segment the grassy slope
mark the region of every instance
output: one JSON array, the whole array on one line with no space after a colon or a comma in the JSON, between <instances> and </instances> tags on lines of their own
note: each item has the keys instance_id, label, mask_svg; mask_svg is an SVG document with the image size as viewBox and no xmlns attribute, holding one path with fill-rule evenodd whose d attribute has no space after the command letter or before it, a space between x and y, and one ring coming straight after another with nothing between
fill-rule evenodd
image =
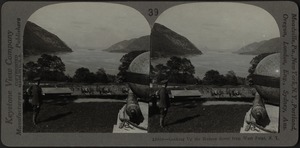
<instances>
[{"instance_id":1,"label":"grassy slope","mask_svg":"<svg viewBox=\"0 0 300 148\"><path fill-rule=\"evenodd\" d=\"M31 121L32 116L32 112L28 112L24 113L23 118L23 132L47 132L51 133L56 132L68 132L72 133L77 132L89 132L94 133L99 132L111 133L114 125L117 121L117 114L124 104L125 103L111 103L106 102L102 103L81 103L59 104L44 104L40 113L39 118L40 122L37 127L34 127Z\"/></svg>"},{"instance_id":2,"label":"grassy slope","mask_svg":"<svg viewBox=\"0 0 300 148\"><path fill-rule=\"evenodd\" d=\"M154 115L149 118L149 133L217 133L238 133L243 124L246 112L250 109L251 105L219 105L203 106L201 101L185 101L183 102L173 102L166 117L166 126L164 129L159 127L159 115ZM25 112L23 118L24 132L46 132L50 133L57 132L67 132L72 133L76 132L99 133L112 133L113 125L116 124L118 111L125 103L111 103L105 102L103 103L76 103L60 104L48 103L43 105L39 118L40 122L37 127L34 127L31 121L32 116L32 112Z\"/></svg>"},{"instance_id":3,"label":"grassy slope","mask_svg":"<svg viewBox=\"0 0 300 148\"><path fill-rule=\"evenodd\" d=\"M174 102L171 106L165 120L166 128L159 128L159 115L154 115L149 118L149 133L210 133L236 133L240 132L240 129L243 125L244 119L246 112L250 109L251 105L222 105L202 106L200 102L188 102L175 105Z\"/></svg>"}]
</instances>

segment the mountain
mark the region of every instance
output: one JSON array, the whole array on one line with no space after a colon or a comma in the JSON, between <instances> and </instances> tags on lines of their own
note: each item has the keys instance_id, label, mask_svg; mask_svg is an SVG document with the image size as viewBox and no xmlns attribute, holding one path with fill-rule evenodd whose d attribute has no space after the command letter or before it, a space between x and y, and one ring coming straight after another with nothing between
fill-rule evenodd
<instances>
[{"instance_id":1,"label":"mountain","mask_svg":"<svg viewBox=\"0 0 300 148\"><path fill-rule=\"evenodd\" d=\"M132 51L149 51L150 45L150 38L148 34L147 36L143 36L139 38L129 39L131 40L125 40L117 43L104 50L105 51L113 52L117 52L128 53Z\"/></svg>"},{"instance_id":2,"label":"mountain","mask_svg":"<svg viewBox=\"0 0 300 148\"><path fill-rule=\"evenodd\" d=\"M166 27L160 24L156 23L155 23L153 29L152 27L151 36L151 45L150 44L150 37L149 35L129 40L125 40L117 43L113 45L107 49L105 49L105 51L114 52L123 52L127 53L133 51L149 51L149 49L150 45L152 48L151 56L154 57L164 57L176 55L178 56L189 55L198 54L202 54L202 52L192 43L186 38L173 31Z\"/></svg>"},{"instance_id":3,"label":"mountain","mask_svg":"<svg viewBox=\"0 0 300 148\"><path fill-rule=\"evenodd\" d=\"M156 23L155 23L153 28L151 31L151 38L152 56L157 57L163 57L175 55L177 56L188 55L202 54L202 52L192 43L186 38L164 26L160 24Z\"/></svg>"},{"instance_id":4,"label":"mountain","mask_svg":"<svg viewBox=\"0 0 300 148\"><path fill-rule=\"evenodd\" d=\"M29 21L26 24L24 32L24 38L23 42L24 52L23 50L24 56L37 55L43 54L46 53L65 52L72 52L72 49L67 46L64 42L55 35L51 33L39 26Z\"/></svg>"},{"instance_id":5,"label":"mountain","mask_svg":"<svg viewBox=\"0 0 300 148\"><path fill-rule=\"evenodd\" d=\"M246 45L248 46L243 47L234 53L243 54L254 55L258 55L264 53L270 53L279 52L282 47L282 41L280 37L276 38L274 38L269 40L265 40L260 42L256 42Z\"/></svg>"}]
</instances>

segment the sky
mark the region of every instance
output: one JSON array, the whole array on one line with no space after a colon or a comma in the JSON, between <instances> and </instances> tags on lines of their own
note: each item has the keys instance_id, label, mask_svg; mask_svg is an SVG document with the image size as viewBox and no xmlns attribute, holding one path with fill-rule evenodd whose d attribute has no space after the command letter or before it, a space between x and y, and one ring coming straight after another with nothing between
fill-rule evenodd
<instances>
[{"instance_id":1,"label":"sky","mask_svg":"<svg viewBox=\"0 0 300 148\"><path fill-rule=\"evenodd\" d=\"M258 7L250 5L238 3L223 3L225 2L211 3L196 3L179 5L168 9L159 16L156 22L162 24L187 38L198 47L206 46L210 49L219 50L236 50L248 44L277 37L279 37L279 32L278 27L273 17L266 11ZM150 28L148 23L144 17L139 12L132 8L120 4L100 3L90 3L84 2L82 3L67 3L50 5L42 8L35 12L28 20L31 21L42 27L50 32L55 34L73 49L76 48L80 49L82 48L105 49L118 42L150 34Z\"/></svg>"},{"instance_id":2,"label":"sky","mask_svg":"<svg viewBox=\"0 0 300 148\"><path fill-rule=\"evenodd\" d=\"M82 48L105 49L118 42L124 40L139 37L150 34L150 28L148 23L144 17L136 10L130 7L118 4L100 3L89 3L86 2L82 3L72 3L56 4L43 7L36 11L28 20L35 23L50 32L56 35L72 48Z\"/></svg>"},{"instance_id":3,"label":"sky","mask_svg":"<svg viewBox=\"0 0 300 148\"><path fill-rule=\"evenodd\" d=\"M246 45L251 43L269 39L280 36L277 24L272 16L265 10L256 6L239 3L225 3L220 2L218 3L201 3L185 4L173 7L162 13L156 22L162 24L176 32L186 37L198 47L208 47L209 49L220 50L236 50Z\"/></svg>"}]
</instances>

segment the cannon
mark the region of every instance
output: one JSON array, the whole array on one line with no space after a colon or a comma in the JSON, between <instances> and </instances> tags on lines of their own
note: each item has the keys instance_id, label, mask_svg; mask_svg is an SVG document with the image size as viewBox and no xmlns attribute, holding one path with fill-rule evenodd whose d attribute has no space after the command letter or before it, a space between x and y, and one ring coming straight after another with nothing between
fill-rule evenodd
<instances>
[{"instance_id":1,"label":"cannon","mask_svg":"<svg viewBox=\"0 0 300 148\"><path fill-rule=\"evenodd\" d=\"M121 114L119 114L119 118L122 123L120 124L119 128L123 128L126 124L131 125L141 130L147 130L147 127L144 127L140 125L147 117L144 117L141 111L139 104L138 100L139 101L141 100L146 102L149 101L150 95L149 97L150 88L149 84L150 60L150 52L144 52L136 57L131 63L129 66L128 70L126 73L126 80L130 88L128 91L127 101L125 106L121 109Z\"/></svg>"},{"instance_id":2,"label":"cannon","mask_svg":"<svg viewBox=\"0 0 300 148\"><path fill-rule=\"evenodd\" d=\"M254 86L258 92L255 94L255 98L253 102L253 106L251 110L251 114L255 121L253 124L257 125L259 128L261 125L261 129L265 130L264 127L266 127L271 122L266 109L265 104L266 103L278 106L280 103L280 89L279 91L280 83L280 55L279 53L275 53L267 56L259 62L255 70L253 77L252 76Z\"/></svg>"}]
</instances>

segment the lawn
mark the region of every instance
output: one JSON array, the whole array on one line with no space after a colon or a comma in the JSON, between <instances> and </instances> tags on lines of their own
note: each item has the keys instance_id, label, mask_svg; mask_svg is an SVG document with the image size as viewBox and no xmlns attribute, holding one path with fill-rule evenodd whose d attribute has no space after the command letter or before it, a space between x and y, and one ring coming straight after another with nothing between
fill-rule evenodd
<instances>
[{"instance_id":1,"label":"lawn","mask_svg":"<svg viewBox=\"0 0 300 148\"><path fill-rule=\"evenodd\" d=\"M185 101L187 102L176 103L172 103L165 120L166 127L162 129L159 125L159 114L152 115L149 119L149 133L239 133L240 129L243 125L246 112L250 109L251 105L210 105L204 106L201 101Z\"/></svg>"},{"instance_id":2,"label":"lawn","mask_svg":"<svg viewBox=\"0 0 300 148\"><path fill-rule=\"evenodd\" d=\"M113 125L117 123L117 116L119 111L125 103L117 102L112 103L110 102L103 102L99 103L93 102L87 103L47 103L43 104L38 120L39 119L40 123L35 127L32 123L32 111L24 112L23 117L23 132L27 133L28 132L47 132L51 133L56 132L67 132L72 133L77 132L100 133L111 133L113 129Z\"/></svg>"},{"instance_id":3,"label":"lawn","mask_svg":"<svg viewBox=\"0 0 300 148\"><path fill-rule=\"evenodd\" d=\"M113 127L117 122L117 117L119 110L123 107L124 103L120 102L107 102L71 103L73 102L63 103L52 102L43 104L39 117L40 122L36 127L32 123L32 111L24 112L23 119L23 132L27 133L34 132L45 132L52 133L56 132L61 133L73 133L77 132L96 133L112 133ZM148 130L149 133L239 133L244 121L245 114L250 109L251 105L202 105L203 101L181 101L179 102L174 102L173 101L166 118L166 127L162 129L159 125L159 114L154 114L149 117Z\"/></svg>"}]
</instances>

